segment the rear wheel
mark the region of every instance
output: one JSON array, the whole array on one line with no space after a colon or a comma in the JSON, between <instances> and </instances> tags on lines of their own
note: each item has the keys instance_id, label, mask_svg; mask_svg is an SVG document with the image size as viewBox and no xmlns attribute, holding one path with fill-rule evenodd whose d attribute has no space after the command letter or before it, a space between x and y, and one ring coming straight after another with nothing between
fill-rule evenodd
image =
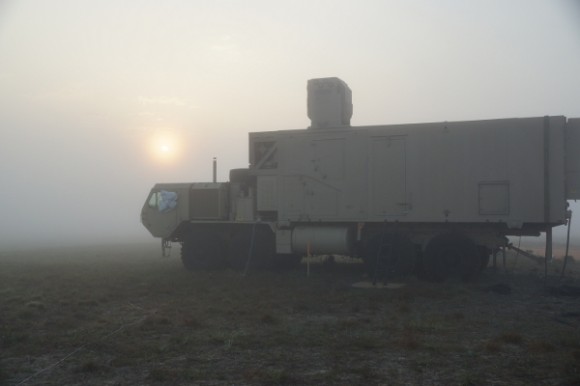
<instances>
[{"instance_id":1,"label":"rear wheel","mask_svg":"<svg viewBox=\"0 0 580 386\"><path fill-rule=\"evenodd\" d=\"M410 275L414 270L416 262L416 247L406 235L394 232L376 234L371 237L363 248L363 258L369 275L375 280L383 280L392 277Z\"/></svg>"},{"instance_id":2,"label":"rear wheel","mask_svg":"<svg viewBox=\"0 0 580 386\"><path fill-rule=\"evenodd\" d=\"M482 255L480 251L473 241L465 235L456 233L448 233L435 236L426 247L423 260L423 271L427 279L438 281L442 281L448 278L458 278L464 280L469 280L477 276L481 270L482 260Z\"/></svg>"},{"instance_id":3,"label":"rear wheel","mask_svg":"<svg viewBox=\"0 0 580 386\"><path fill-rule=\"evenodd\" d=\"M181 255L183 265L189 270L206 270L223 268L225 267L223 243L219 234L210 231L194 230L185 239L182 244Z\"/></svg>"}]
</instances>

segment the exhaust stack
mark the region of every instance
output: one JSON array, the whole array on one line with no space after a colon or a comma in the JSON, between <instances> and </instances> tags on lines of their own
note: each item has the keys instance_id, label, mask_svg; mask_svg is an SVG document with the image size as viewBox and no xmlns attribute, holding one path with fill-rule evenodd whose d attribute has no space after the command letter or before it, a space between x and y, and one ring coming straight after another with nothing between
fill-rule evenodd
<instances>
[{"instance_id":1,"label":"exhaust stack","mask_svg":"<svg viewBox=\"0 0 580 386\"><path fill-rule=\"evenodd\" d=\"M213 183L216 183L217 181L217 158L215 157L213 157Z\"/></svg>"}]
</instances>

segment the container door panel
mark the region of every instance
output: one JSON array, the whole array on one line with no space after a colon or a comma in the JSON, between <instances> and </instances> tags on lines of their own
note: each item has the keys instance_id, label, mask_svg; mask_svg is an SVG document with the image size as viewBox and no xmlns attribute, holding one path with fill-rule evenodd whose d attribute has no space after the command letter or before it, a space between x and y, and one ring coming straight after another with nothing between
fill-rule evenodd
<instances>
[{"instance_id":1,"label":"container door panel","mask_svg":"<svg viewBox=\"0 0 580 386\"><path fill-rule=\"evenodd\" d=\"M371 189L370 193L373 213L376 216L403 215L408 211L409 204L406 201L406 142L405 137L401 136L373 138L371 152Z\"/></svg>"}]
</instances>

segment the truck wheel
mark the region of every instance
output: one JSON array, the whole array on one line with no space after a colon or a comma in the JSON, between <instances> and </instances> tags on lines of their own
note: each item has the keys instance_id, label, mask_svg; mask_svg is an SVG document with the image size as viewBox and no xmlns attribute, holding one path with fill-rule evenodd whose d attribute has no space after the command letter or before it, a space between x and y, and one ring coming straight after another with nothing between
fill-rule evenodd
<instances>
[{"instance_id":1,"label":"truck wheel","mask_svg":"<svg viewBox=\"0 0 580 386\"><path fill-rule=\"evenodd\" d=\"M247 267L260 269L269 267L272 263L272 258L275 253L275 241L273 232L269 228L262 226L244 226L236 229L229 243L228 256L228 263L231 268L237 270L243 270Z\"/></svg>"},{"instance_id":2,"label":"truck wheel","mask_svg":"<svg viewBox=\"0 0 580 386\"><path fill-rule=\"evenodd\" d=\"M183 265L189 270L207 270L225 268L223 244L220 237L216 234L212 232L194 231L182 242L181 255Z\"/></svg>"},{"instance_id":3,"label":"truck wheel","mask_svg":"<svg viewBox=\"0 0 580 386\"><path fill-rule=\"evenodd\" d=\"M405 234L390 232L389 233L377 234L371 237L364 247L363 252L363 260L370 276L376 280L383 280L391 277L408 275L414 271L416 262L416 247Z\"/></svg>"},{"instance_id":4,"label":"truck wheel","mask_svg":"<svg viewBox=\"0 0 580 386\"><path fill-rule=\"evenodd\" d=\"M466 281L472 279L478 275L481 269L481 254L474 242L465 235L456 233L447 233L436 236L430 241L425 250L423 262L423 267L424 273L427 279L435 281L442 281L448 278L458 278Z\"/></svg>"}]
</instances>

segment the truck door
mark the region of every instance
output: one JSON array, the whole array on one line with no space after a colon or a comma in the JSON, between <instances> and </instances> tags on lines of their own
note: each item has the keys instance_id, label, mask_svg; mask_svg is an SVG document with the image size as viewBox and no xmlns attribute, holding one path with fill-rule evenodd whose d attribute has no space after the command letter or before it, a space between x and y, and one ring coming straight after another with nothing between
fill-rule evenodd
<instances>
[{"instance_id":1,"label":"truck door","mask_svg":"<svg viewBox=\"0 0 580 386\"><path fill-rule=\"evenodd\" d=\"M389 137L376 137L371 139L372 143L370 158L370 201L373 215L377 216L404 215L410 208L406 198L406 136L391 136Z\"/></svg>"},{"instance_id":2,"label":"truck door","mask_svg":"<svg viewBox=\"0 0 580 386\"><path fill-rule=\"evenodd\" d=\"M141 220L143 224L150 232L155 237L160 237L165 238L169 237L176 228L178 224L178 213L177 209L178 199L178 193L174 190L153 189L148 197L142 209L141 216Z\"/></svg>"}]
</instances>

